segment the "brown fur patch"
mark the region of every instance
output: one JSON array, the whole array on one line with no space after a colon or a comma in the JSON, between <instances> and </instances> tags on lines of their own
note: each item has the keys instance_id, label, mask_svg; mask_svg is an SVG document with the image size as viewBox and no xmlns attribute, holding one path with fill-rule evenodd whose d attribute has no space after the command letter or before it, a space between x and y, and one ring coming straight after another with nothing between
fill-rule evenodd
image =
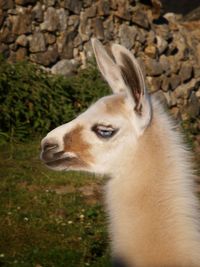
<instances>
[{"instance_id":1,"label":"brown fur patch","mask_svg":"<svg viewBox=\"0 0 200 267\"><path fill-rule=\"evenodd\" d=\"M72 152L76 154L77 156L77 158L72 158L71 162L71 166L72 165L74 161L74 165L88 166L93 160L93 159L90 153L90 146L85 140L84 141L82 136L83 126L78 125L76 128L75 128L70 132L64 136L64 151L67 152Z\"/></svg>"}]
</instances>

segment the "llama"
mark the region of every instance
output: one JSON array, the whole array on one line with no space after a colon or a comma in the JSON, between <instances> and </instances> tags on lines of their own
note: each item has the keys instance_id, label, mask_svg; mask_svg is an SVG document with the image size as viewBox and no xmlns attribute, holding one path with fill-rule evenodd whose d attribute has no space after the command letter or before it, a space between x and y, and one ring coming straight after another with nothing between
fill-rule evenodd
<instances>
[{"instance_id":1,"label":"llama","mask_svg":"<svg viewBox=\"0 0 200 267\"><path fill-rule=\"evenodd\" d=\"M111 240L112 255L115 267L200 267L200 242L198 201L194 193L194 178L191 161L191 156L182 142L181 136L175 130L175 126L158 101L147 93L144 78L140 67L132 53L122 46L117 44L111 45L111 57L106 51L100 42L96 39L92 39L92 45L99 69L105 79L111 87L113 94L100 99L71 122L64 124L51 131L41 142L41 158L48 167L55 170L79 170L109 175L110 179L105 186L105 198L106 208L109 215L109 229Z\"/></svg>"}]
</instances>

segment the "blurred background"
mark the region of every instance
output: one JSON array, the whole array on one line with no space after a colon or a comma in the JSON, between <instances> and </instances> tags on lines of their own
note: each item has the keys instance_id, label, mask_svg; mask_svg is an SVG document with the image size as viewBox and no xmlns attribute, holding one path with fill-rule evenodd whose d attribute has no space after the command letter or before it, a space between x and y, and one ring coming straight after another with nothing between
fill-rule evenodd
<instances>
[{"instance_id":1,"label":"blurred background","mask_svg":"<svg viewBox=\"0 0 200 267\"><path fill-rule=\"evenodd\" d=\"M51 266L96 266L110 266L109 258L108 238L106 230L106 217L102 208L102 185L105 180L81 173L55 173L46 169L39 160L39 152L40 140L48 131L70 120L85 109L98 98L109 93L109 88L97 71L90 42L91 37L97 37L108 49L111 42L120 43L132 51L137 58L145 74L149 92L157 95L177 122L177 127L184 132L185 140L194 152L194 156L199 176L200 156L200 5L199 0L184 0L180 1L164 0L81 0L0 0L0 178L0 266L32 266L36 267ZM195 188L199 192L199 177Z\"/></svg>"}]
</instances>

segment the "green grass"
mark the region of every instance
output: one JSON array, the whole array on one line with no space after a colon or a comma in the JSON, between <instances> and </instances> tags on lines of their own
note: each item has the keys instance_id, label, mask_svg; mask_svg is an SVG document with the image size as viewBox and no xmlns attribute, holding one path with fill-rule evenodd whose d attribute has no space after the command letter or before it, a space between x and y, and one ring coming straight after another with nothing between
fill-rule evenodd
<instances>
[{"instance_id":1,"label":"green grass","mask_svg":"<svg viewBox=\"0 0 200 267\"><path fill-rule=\"evenodd\" d=\"M106 230L106 217L103 211L102 206L101 194L98 189L101 188L102 181L93 176L86 174L74 172L59 173L48 170L39 160L39 141L20 144L8 144L0 146L0 254L0 266L36 267L67 267L84 266L103 267L110 266L109 259L108 238ZM87 193L88 188L92 193Z\"/></svg>"}]
</instances>

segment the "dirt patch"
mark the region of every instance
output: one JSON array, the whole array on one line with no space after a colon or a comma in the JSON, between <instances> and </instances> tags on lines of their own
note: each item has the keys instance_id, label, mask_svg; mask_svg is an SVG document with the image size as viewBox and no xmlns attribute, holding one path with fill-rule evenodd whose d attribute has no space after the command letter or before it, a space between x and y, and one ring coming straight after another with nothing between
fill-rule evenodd
<instances>
[{"instance_id":1,"label":"dirt patch","mask_svg":"<svg viewBox=\"0 0 200 267\"><path fill-rule=\"evenodd\" d=\"M22 189L26 190L30 192L38 191L42 188L40 186L33 184L29 184L25 181L20 183L18 184L20 185L18 185L20 189Z\"/></svg>"},{"instance_id":2,"label":"dirt patch","mask_svg":"<svg viewBox=\"0 0 200 267\"><path fill-rule=\"evenodd\" d=\"M83 186L79 188L78 187L78 191L85 197L85 202L88 204L98 204L96 203L101 202L102 196L102 185L97 184L93 183L92 184Z\"/></svg>"},{"instance_id":3,"label":"dirt patch","mask_svg":"<svg viewBox=\"0 0 200 267\"><path fill-rule=\"evenodd\" d=\"M63 186L59 186L53 189L57 194L62 195L70 193L72 193L76 192L76 188L72 185L61 185Z\"/></svg>"}]
</instances>

